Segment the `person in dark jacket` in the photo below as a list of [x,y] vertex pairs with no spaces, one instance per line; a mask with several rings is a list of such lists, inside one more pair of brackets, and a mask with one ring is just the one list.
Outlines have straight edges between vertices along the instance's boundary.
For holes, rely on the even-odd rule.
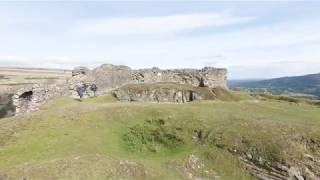
[[92,84],[90,88],[91,91],[93,91],[94,95],[95,98],[97,90],[98,89],[96,85],[97,84]]
[[82,98],[84,94],[85,90],[86,89],[82,86],[84,85],[77,87],[76,89],[77,93],[80,98],[80,101],[82,101]]

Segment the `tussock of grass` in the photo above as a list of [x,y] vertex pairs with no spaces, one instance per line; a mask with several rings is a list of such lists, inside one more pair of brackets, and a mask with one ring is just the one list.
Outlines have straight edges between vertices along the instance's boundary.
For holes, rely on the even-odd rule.
[[183,138],[182,131],[181,127],[167,126],[165,119],[151,119],[153,120],[148,120],[142,125],[137,125],[130,127],[129,132],[123,135],[123,139],[131,151],[145,151],[145,150],[153,152],[157,152],[161,151],[165,148],[167,150],[172,150],[176,149],[180,147],[185,143]]

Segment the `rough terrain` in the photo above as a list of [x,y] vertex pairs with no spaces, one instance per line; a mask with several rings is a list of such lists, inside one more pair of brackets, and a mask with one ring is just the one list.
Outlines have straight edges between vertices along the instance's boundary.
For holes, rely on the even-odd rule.
[[234,101],[222,101],[222,100],[195,102],[180,104],[146,103],[120,103],[110,95],[94,98],[88,98],[81,102],[68,97],[64,97],[51,101],[36,112],[22,116],[4,119],[0,121],[0,172],[2,179],[85,179],[89,178],[96,179],[212,179],[299,179],[319,179],[320,139],[319,127],[320,111],[319,106],[293,103],[282,101],[262,101],[250,98]]
[[[164,94],[170,93],[165,99],[161,98],[165,96],[160,90],[159,101],[178,101],[189,101],[205,99],[208,97],[202,97],[199,93],[192,90],[196,87],[222,87],[226,88],[226,69],[221,69],[210,67],[206,67],[202,69],[184,69],[162,70],[158,68],[134,70],[126,66],[120,65],[104,64],[92,70],[84,67],[76,67],[73,71],[52,69],[20,68],[0,68],[0,87],[2,90],[0,94],[9,94],[12,99],[12,103],[6,105],[16,108],[12,110],[6,106],[0,105],[0,111],[4,111],[0,117],[15,115],[20,115],[38,110],[44,104],[51,99],[62,96],[70,96],[77,97],[76,89],[81,86],[89,87],[93,84],[96,84],[98,88],[98,94],[100,95],[128,84],[137,84],[141,85],[153,83],[171,83],[189,85],[189,90],[176,93],[174,88],[169,90]],[[94,95],[88,87],[85,92],[85,97]],[[140,99],[137,96],[136,100]],[[147,100],[152,101],[153,99]]]
[[[1,119],[0,124],[0,179],[153,179],[233,179],[316,180],[320,178],[320,115],[319,102],[278,96],[262,95],[252,96],[246,93],[229,91],[224,85],[226,78],[225,71],[212,68],[206,68],[199,70],[161,70],[157,69],[133,70],[125,66],[103,65],[93,70],[78,68],[73,71],[70,77],[64,77],[51,84],[47,79],[43,83],[25,84],[13,93],[7,93],[0,96],[0,114],[3,118],[13,113],[20,116]],[[98,97],[90,97],[90,93],[85,94],[89,96],[81,102],[71,96],[77,85],[97,83],[101,92]],[[112,90],[111,94],[104,94],[107,90]]]

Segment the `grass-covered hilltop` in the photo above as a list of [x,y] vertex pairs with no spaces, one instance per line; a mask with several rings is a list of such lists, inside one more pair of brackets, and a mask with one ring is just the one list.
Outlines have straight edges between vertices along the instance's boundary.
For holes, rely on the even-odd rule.
[[121,0],[0,0],[0,180],[320,180],[320,0],[306,1],[246,0],[218,0]]
[[211,89],[212,100],[194,101],[186,103],[122,102],[118,102],[114,95],[108,94],[94,98],[87,98],[80,102],[70,97],[61,97],[50,101],[35,112],[24,115],[0,120],[0,179],[209,179],[236,180],[259,179],[320,179],[320,107],[315,103],[295,102],[280,98],[272,98],[264,96],[258,96],[254,97],[247,94],[231,92],[221,88]]

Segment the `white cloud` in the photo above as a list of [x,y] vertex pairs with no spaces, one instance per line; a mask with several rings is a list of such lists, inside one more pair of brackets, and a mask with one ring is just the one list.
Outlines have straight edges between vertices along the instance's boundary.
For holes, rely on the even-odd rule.
[[248,22],[253,20],[255,17],[237,17],[225,12],[220,13],[203,13],[181,14],[162,16],[133,17],[124,17],[110,18],[94,20],[90,20],[82,22],[72,29],[77,32],[90,33],[95,33],[107,35],[117,35],[140,34],[148,34],[171,33],[175,33],[183,31],[188,31],[200,28],[209,27],[218,27]]
[[[86,21],[82,20],[76,25],[69,23],[71,30],[61,33],[52,34],[40,33],[28,35],[24,32],[12,34],[0,34],[1,38],[4,43],[0,44],[0,54],[16,54],[16,56],[6,56],[0,57],[0,65],[13,64],[11,65],[65,68],[70,68],[81,65],[92,67],[104,63],[124,64],[136,68],[158,66],[162,68],[199,68],[209,65],[220,67],[227,67],[231,78],[257,78],[304,74],[317,72],[320,68],[320,24],[318,20],[307,19],[279,21],[270,23],[257,18],[258,23],[250,23],[256,18],[243,16],[236,16],[224,12],[222,13],[199,13],[164,16],[130,17],[114,17],[106,19],[90,20]],[[225,31],[221,30],[210,33],[211,27],[222,27],[239,23],[249,23],[242,27],[235,26]],[[175,36],[181,32],[189,32],[203,27],[207,33],[195,33],[191,36],[187,33],[182,36]]]

